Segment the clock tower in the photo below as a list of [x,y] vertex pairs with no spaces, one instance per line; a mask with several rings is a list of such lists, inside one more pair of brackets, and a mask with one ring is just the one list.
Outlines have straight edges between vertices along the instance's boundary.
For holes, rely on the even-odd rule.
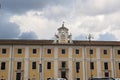
[[59,33],[55,34],[55,38],[54,43],[67,44],[71,44],[72,42],[72,38],[71,40],[72,35],[68,33],[68,27],[67,29],[64,25],[64,23],[63,21],[62,27],[58,28],[58,32]]

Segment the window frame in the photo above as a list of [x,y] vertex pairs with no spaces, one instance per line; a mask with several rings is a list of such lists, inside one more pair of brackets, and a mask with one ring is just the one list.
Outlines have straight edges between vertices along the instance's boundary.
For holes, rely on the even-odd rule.
[[65,48],[64,50],[63,48],[61,51],[62,54],[65,54],[66,52]]
[[47,78],[47,80],[51,80],[51,78]]
[[36,62],[32,62],[32,69],[36,69]]
[[107,70],[108,70],[108,62],[104,62],[104,69]]
[[22,49],[18,49],[18,54],[22,54]]
[[79,49],[76,49],[75,52],[77,54],[81,53],[80,52]]
[[117,54],[120,55],[120,50],[117,50]]
[[32,49],[32,53],[35,54],[37,53],[37,49]]
[[2,54],[6,54],[7,53],[7,49],[5,48],[2,49]]
[[90,69],[92,69],[93,71],[94,67],[94,62],[90,62]]
[[76,69],[80,69],[80,62],[76,62]]
[[106,72],[104,73],[105,77],[109,77],[109,72]]
[[76,80],[80,80],[81,79],[77,77]]
[[64,68],[66,67],[66,61],[62,61],[61,63],[61,67]]
[[22,62],[17,62],[17,69],[21,69],[22,65]]
[[51,54],[52,50],[51,49],[47,49],[47,54]]
[[51,62],[47,62],[47,69],[51,69]]
[[94,53],[93,49],[90,49],[89,52],[89,54],[93,54]]
[[6,62],[1,62],[1,70],[5,70],[6,68]]
[[76,62],[76,72],[79,73],[80,67],[80,62]]
[[120,69],[120,63],[119,61],[118,65],[119,71]]
[[104,56],[105,55],[109,54],[108,53],[108,52],[105,48],[103,51]]

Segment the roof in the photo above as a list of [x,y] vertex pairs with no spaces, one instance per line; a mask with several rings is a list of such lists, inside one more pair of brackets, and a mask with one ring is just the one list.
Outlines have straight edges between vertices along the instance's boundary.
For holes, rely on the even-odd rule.
[[[77,40],[73,40],[73,43],[64,44],[58,43],[54,43],[53,44],[54,40],[0,40],[0,45],[59,45],[72,46],[89,46],[89,41],[83,41]],[[120,46],[120,41],[91,41],[91,46]]]
[[69,29],[65,27],[61,27],[57,29],[59,30],[63,29],[67,30]]

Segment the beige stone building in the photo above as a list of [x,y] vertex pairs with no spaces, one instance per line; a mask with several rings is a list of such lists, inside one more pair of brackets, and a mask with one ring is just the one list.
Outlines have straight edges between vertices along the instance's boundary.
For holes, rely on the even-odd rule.
[[47,80],[55,78],[67,78],[67,80],[88,80],[91,76],[94,77],[115,77],[120,78],[120,42],[118,41],[80,41],[72,40],[72,36],[73,35],[69,34],[69,30],[62,23],[62,27],[58,28],[58,32],[55,36],[55,40],[0,40],[0,79],[3,80]]

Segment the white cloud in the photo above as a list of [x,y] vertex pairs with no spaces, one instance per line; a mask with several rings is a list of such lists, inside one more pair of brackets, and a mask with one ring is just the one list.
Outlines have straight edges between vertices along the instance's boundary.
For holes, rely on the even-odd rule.
[[43,7],[42,13],[43,11],[43,16],[49,19],[50,20],[60,21],[65,20],[68,18],[70,18],[71,10],[66,6],[59,5],[56,5],[52,6],[48,6],[44,8]]
[[28,12],[24,15],[16,15],[12,17],[11,18],[11,22],[13,22],[20,26],[21,31],[24,32],[34,31],[40,39],[44,39],[42,38],[47,39],[49,39],[53,36],[50,36],[54,34],[52,33],[56,31],[54,31],[56,26],[55,27],[56,23],[57,22],[50,20],[49,20],[43,16],[37,15],[36,14],[40,13],[38,12],[31,11],[29,12]]
[[19,25],[22,32],[25,32],[34,31],[40,39],[51,39],[57,31],[57,28],[61,26],[62,21],[65,21],[65,25],[70,31],[73,35],[73,39],[74,39],[80,35],[86,35],[90,33],[96,38],[94,39],[99,39],[100,35],[103,35],[107,33],[112,34],[119,40],[120,40],[118,32],[120,31],[120,22],[119,24],[120,18],[120,8],[119,10],[120,4],[120,0],[83,0],[76,0],[73,4],[73,6],[71,7],[59,5],[48,6],[43,8],[42,11],[30,11],[23,15],[13,15],[15,16],[11,17],[11,21]]
[[119,16],[120,12],[118,12],[116,13],[107,15],[103,15],[89,16],[80,17],[78,18],[77,16],[76,21],[74,18],[74,22],[77,23],[72,25],[72,26],[76,26],[76,27],[72,29],[73,34],[76,35],[92,33],[95,37],[97,39],[98,39],[100,34],[111,33],[117,37],[118,39],[119,40],[120,40],[119,36],[120,36],[118,33],[115,32],[118,31],[116,32],[120,31],[120,22],[119,24],[120,18],[120,14]]
[[76,0],[75,5],[76,3],[76,5],[75,9],[76,7],[75,12],[76,10],[77,14],[90,15],[106,14],[109,14],[120,10],[119,8],[120,6],[120,0]]

